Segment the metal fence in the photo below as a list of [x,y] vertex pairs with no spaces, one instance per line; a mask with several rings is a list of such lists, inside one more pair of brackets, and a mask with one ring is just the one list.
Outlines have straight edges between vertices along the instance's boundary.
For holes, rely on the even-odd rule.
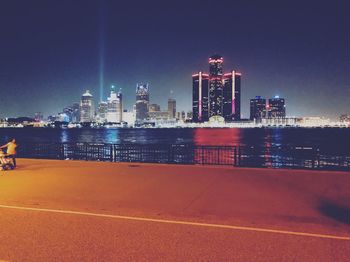
[[328,151],[313,147],[291,146],[258,147],[254,146],[210,146],[186,144],[173,144],[169,145],[161,144],[152,144],[148,145],[138,144],[102,144],[80,143],[48,143],[44,144],[21,144],[19,150],[18,157],[29,158],[52,159],[89,160],[95,161],[126,162],[162,163],[179,164],[227,165],[233,166],[246,167],[287,168],[307,169],[350,170],[350,156],[346,151],[342,152],[335,150]]

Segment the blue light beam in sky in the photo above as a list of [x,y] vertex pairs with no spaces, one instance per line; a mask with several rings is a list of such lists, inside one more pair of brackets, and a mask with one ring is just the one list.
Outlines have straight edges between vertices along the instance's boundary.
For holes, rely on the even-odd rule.
[[98,44],[99,52],[99,90],[100,102],[103,101],[104,87],[104,79],[105,59],[105,16],[106,14],[105,9],[105,5],[104,1],[101,1],[99,17],[99,46]]

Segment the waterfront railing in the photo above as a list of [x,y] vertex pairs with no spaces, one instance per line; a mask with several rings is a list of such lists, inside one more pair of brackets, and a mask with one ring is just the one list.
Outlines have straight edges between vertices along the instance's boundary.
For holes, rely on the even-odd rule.
[[212,165],[224,165],[242,167],[289,168],[304,169],[345,170],[350,170],[350,154],[345,150],[343,151],[338,149],[330,150],[323,150],[322,148],[303,146],[251,146],[247,145],[227,146],[220,146],[184,144],[108,144],[83,143],[42,143],[38,144],[20,144],[18,157],[29,158],[78,160],[97,161],[122,162],[162,163],[171,164],[189,164]]

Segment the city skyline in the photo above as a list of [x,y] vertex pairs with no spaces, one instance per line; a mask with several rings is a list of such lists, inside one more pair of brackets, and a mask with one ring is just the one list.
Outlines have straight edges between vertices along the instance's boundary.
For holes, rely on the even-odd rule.
[[[249,100],[256,96],[271,97],[278,95],[287,99],[288,116],[326,116],[336,120],[341,114],[349,113],[350,79],[347,73],[350,67],[348,47],[350,40],[346,27],[348,19],[344,7],[340,2],[330,5],[308,2],[300,6],[288,1],[281,3],[272,1],[262,4],[251,4],[232,1],[190,1],[185,7],[181,3],[157,4],[157,11],[141,1],[136,11],[129,3],[118,4],[108,1],[76,2],[61,2],[39,1],[36,5],[12,1],[3,5],[0,16],[3,38],[0,44],[1,59],[0,86],[3,92],[0,107],[0,117],[33,116],[35,112],[54,113],[78,100],[84,90],[89,89],[99,102],[101,80],[106,90],[101,94],[107,98],[109,86],[114,83],[119,88],[123,88],[123,98],[129,110],[134,103],[134,87],[137,82],[148,82],[152,88],[151,100],[165,108],[170,94],[176,99],[179,110],[191,111],[191,97],[187,95],[192,88],[191,75],[198,70],[206,71],[207,65],[204,58],[216,53],[223,55],[227,64],[236,66],[243,73],[242,108],[242,118],[249,118]],[[221,25],[217,28],[211,20],[215,9]],[[215,29],[219,37],[207,37]],[[236,11],[230,14],[233,7]]]

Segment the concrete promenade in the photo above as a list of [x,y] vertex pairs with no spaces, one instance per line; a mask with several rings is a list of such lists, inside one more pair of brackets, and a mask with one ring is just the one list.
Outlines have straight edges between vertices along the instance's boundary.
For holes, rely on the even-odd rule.
[[123,163],[18,159],[18,170],[0,172],[0,261],[229,261],[350,261],[350,172],[260,169],[226,167]]

